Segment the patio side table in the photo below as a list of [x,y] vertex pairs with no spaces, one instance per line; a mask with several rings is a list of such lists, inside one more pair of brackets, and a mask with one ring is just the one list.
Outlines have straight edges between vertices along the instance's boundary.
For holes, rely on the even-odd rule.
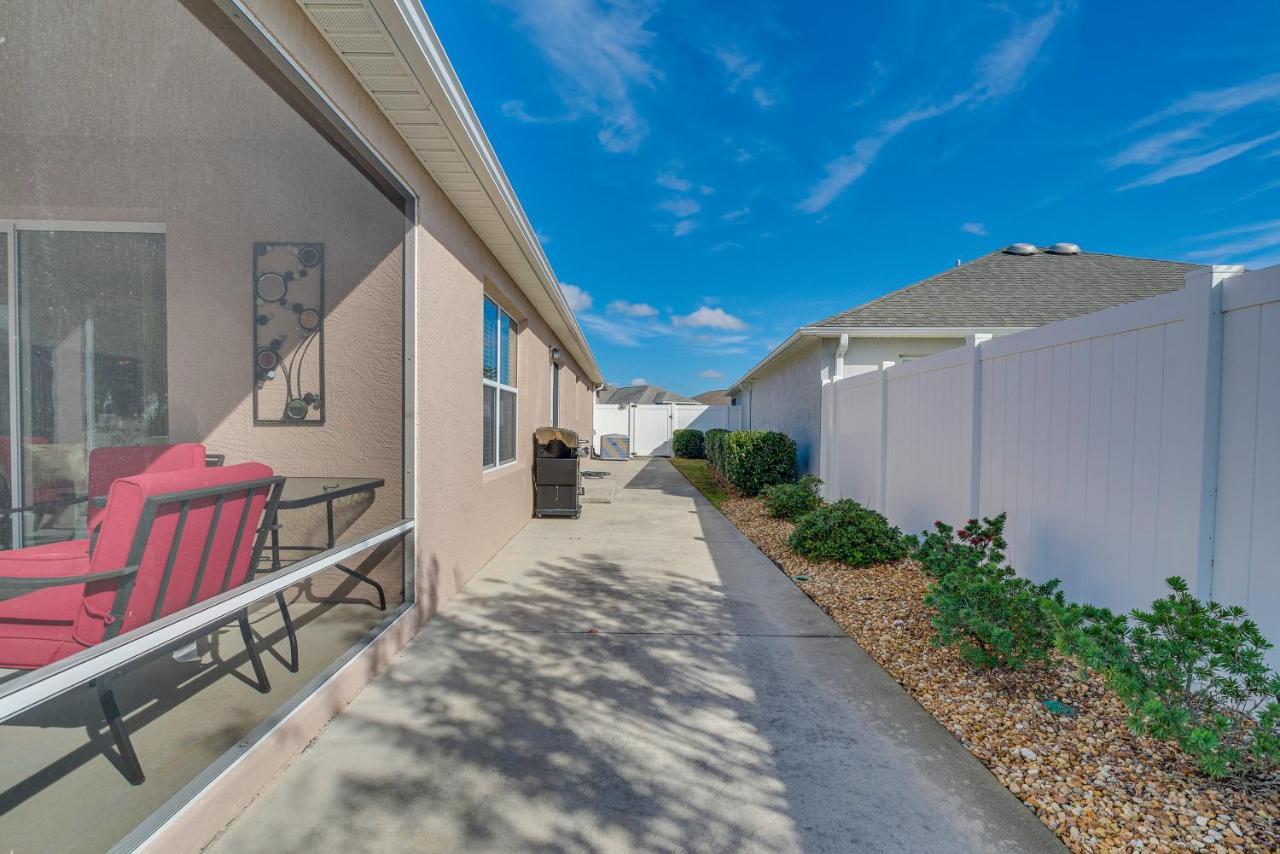
[[[334,503],[337,499],[376,490],[386,485],[383,478],[292,476],[286,478],[276,510],[295,510],[324,504],[326,516],[326,539],[324,545],[281,545],[280,540],[280,526],[277,517],[270,526],[271,542],[271,571],[282,569],[281,551],[321,552],[334,548],[336,543],[334,511]],[[299,658],[297,637],[282,591],[276,594],[290,644],[291,671],[297,672]],[[386,611],[386,594],[381,584],[359,570],[337,563],[335,568],[374,588],[378,595],[378,609]]]

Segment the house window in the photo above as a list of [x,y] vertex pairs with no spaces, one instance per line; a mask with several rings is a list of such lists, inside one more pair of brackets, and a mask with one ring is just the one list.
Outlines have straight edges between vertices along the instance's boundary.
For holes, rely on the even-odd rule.
[[484,301],[483,364],[483,464],[486,469],[514,462],[516,457],[517,397],[516,348],[517,323],[492,300],[486,297]]

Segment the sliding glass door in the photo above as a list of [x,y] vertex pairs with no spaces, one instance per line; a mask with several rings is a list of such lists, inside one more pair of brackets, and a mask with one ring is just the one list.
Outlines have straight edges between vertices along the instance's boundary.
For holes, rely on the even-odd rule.
[[87,461],[94,448],[164,442],[168,434],[165,273],[165,236],[158,226],[106,223],[2,223],[6,280],[6,337],[3,404],[3,466],[11,519],[4,536],[9,547],[85,537],[85,521],[89,507]]

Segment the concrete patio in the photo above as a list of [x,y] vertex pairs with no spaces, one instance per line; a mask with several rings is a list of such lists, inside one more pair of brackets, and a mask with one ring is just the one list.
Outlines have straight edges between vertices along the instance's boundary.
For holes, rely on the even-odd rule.
[[214,844],[213,851],[232,852],[416,850],[427,851],[1062,851],[1050,832],[663,460],[585,464],[612,472],[618,487],[612,503],[585,505],[582,520],[535,520],[507,546],[314,743]]

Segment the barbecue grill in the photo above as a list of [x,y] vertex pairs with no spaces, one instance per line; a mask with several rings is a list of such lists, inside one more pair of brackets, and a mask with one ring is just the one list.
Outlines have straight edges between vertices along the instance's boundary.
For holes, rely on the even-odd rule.
[[582,490],[579,468],[579,438],[576,432],[564,428],[544,427],[535,431],[534,478],[535,496],[534,513],[535,517],[556,516],[580,517],[581,511],[580,497]]

